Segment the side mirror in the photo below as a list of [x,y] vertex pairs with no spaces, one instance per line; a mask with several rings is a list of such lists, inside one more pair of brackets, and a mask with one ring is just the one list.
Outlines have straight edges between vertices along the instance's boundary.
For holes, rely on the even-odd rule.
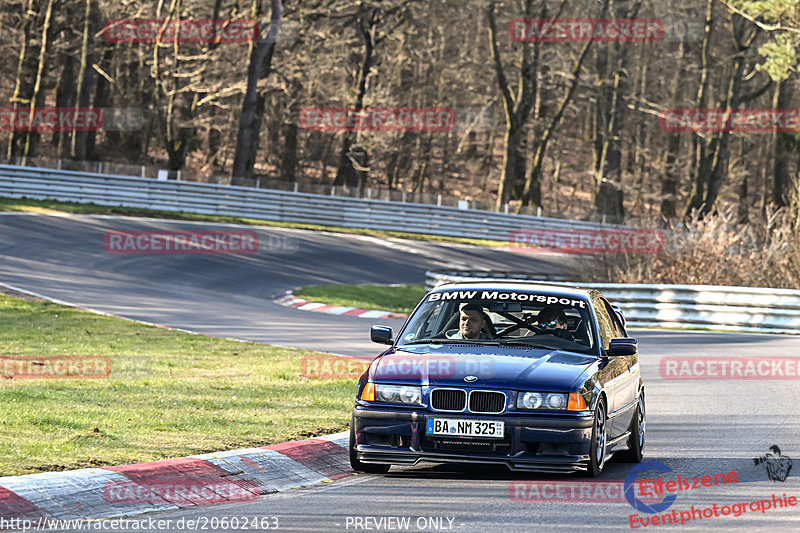
[[637,340],[633,338],[616,338],[610,340],[609,347],[606,353],[609,356],[628,356],[637,354]]
[[373,325],[371,328],[370,335],[371,341],[376,343],[389,345],[393,343],[393,332],[391,327],[384,326],[378,325]]

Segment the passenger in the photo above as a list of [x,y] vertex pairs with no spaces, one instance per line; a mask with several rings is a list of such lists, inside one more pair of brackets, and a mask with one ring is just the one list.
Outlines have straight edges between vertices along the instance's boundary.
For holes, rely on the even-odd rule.
[[538,314],[536,320],[540,329],[539,334],[545,334],[552,335],[575,342],[574,335],[568,330],[568,326],[566,316],[562,308],[555,306],[549,306],[542,309]]

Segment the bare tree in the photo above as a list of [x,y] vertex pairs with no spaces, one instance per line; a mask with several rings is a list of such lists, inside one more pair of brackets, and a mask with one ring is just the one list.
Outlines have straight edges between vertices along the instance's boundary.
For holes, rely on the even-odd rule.
[[[33,37],[33,32],[38,14],[36,10],[37,4],[35,0],[28,0],[22,6],[23,14],[21,48],[18,56],[14,89],[10,101],[15,111],[21,109],[30,104],[30,100],[27,96],[32,87],[31,78],[31,72],[35,67],[33,63],[34,57],[31,52],[31,41]],[[12,131],[7,148],[7,158],[10,162],[16,156],[22,153],[24,133]]]
[[[624,216],[622,178],[622,153],[620,145],[620,133],[626,109],[622,93],[627,76],[628,45],[616,40],[596,49],[597,63],[598,91],[596,99],[593,134],[594,156],[594,185],[592,190],[594,218],[605,218],[614,223],[622,223]],[[623,18],[632,19],[636,17],[641,7],[641,0],[633,0]],[[614,12],[613,0],[610,1],[610,9]]]
[[[271,8],[271,20],[266,36],[257,40],[251,47],[247,78],[246,91],[243,100],[232,172],[232,177],[243,177],[247,178],[252,176],[258,145],[261,124],[265,109],[265,98],[258,86],[269,74],[276,44],[283,11],[283,5],[281,0],[270,0]],[[260,2],[253,0],[251,11],[251,16],[254,21],[258,18]]]

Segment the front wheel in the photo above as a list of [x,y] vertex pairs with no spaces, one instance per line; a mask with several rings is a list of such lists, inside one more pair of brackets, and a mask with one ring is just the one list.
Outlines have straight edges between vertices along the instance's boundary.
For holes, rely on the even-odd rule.
[[606,430],[607,417],[605,403],[604,399],[601,397],[598,401],[594,414],[590,451],[590,462],[588,466],[588,472],[590,476],[595,477],[599,476],[602,472],[606,458],[606,447],[607,443]]
[[355,471],[367,473],[384,474],[388,472],[390,468],[390,465],[380,464],[374,464],[364,463],[359,460],[357,456],[357,452],[355,448],[356,441],[355,436],[355,420],[352,416],[350,428],[349,443],[348,447],[349,451],[349,458],[351,466]]

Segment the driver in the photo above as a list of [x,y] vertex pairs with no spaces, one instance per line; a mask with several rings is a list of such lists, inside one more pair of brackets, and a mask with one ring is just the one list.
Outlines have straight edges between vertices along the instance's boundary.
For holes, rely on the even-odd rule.
[[536,320],[541,330],[541,334],[546,334],[553,335],[566,340],[575,341],[574,337],[568,329],[566,316],[562,308],[555,306],[549,306],[542,309],[538,314]]
[[471,303],[467,303],[460,306],[459,327],[457,333],[446,335],[452,339],[467,339],[471,340],[482,339],[491,339],[484,330],[486,323],[486,319],[483,309],[479,304]]

